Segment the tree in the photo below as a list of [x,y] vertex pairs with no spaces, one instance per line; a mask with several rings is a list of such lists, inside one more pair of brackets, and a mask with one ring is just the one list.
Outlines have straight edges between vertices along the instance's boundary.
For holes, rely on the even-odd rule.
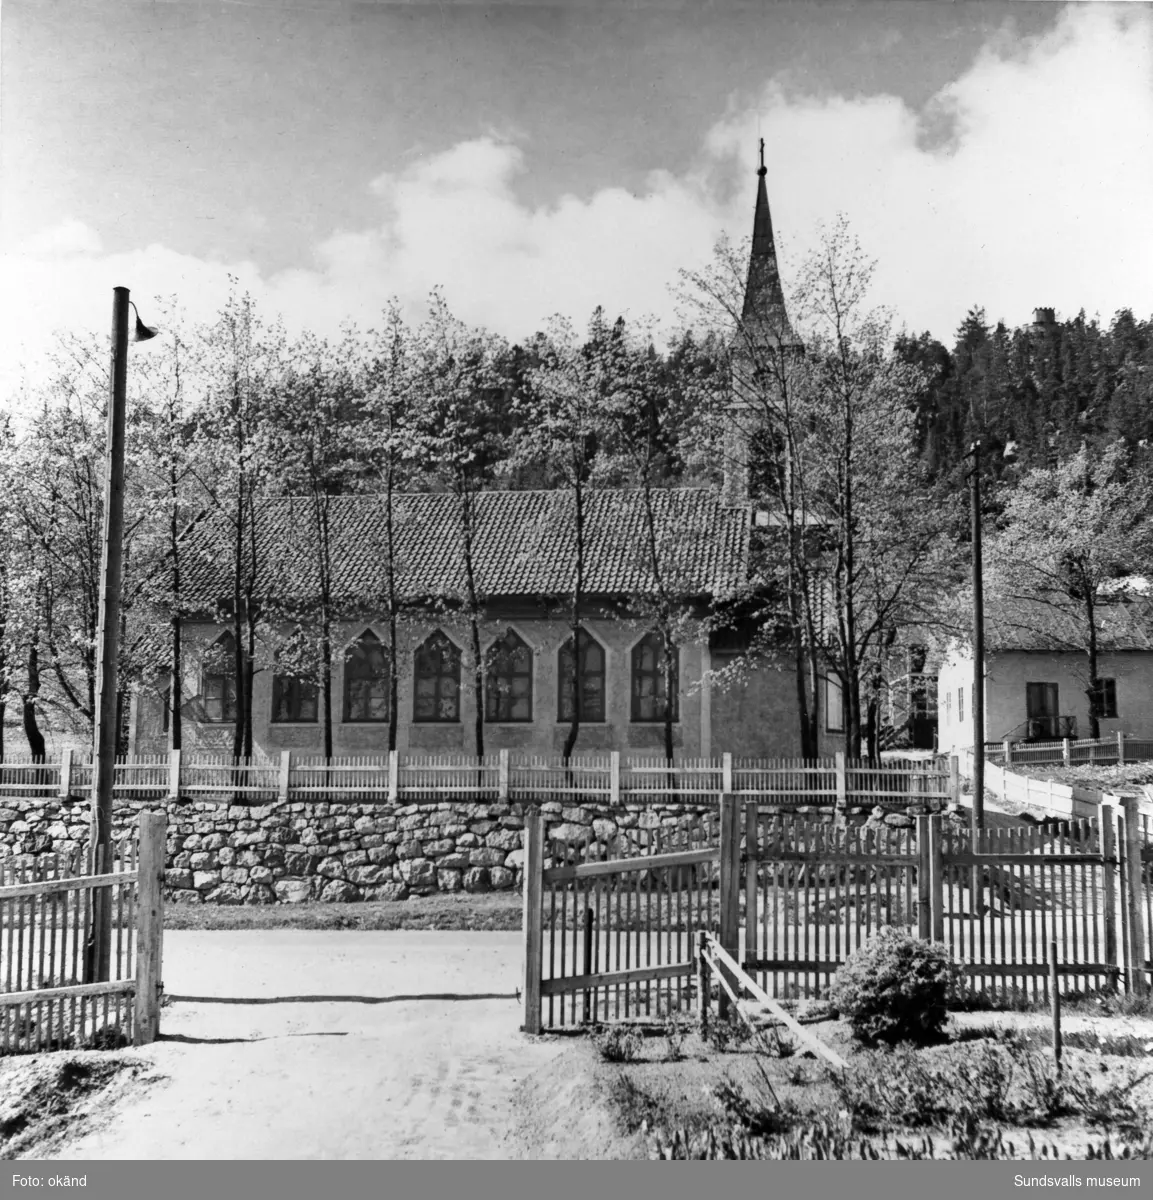
[[756,262],[743,280],[740,256],[722,244],[711,271],[688,278],[691,293],[715,330],[722,319],[729,322],[732,394],[716,400],[730,478],[747,469],[752,499],[770,515],[758,543],[754,574],[744,595],[733,598],[757,626],[750,653],[770,656],[783,644],[792,646],[803,754],[816,753],[821,678],[834,677],[845,700],[845,752],[857,758],[865,743],[874,755],[878,751],[885,654],[898,629],[930,619],[934,589],[947,575],[949,559],[944,535],[952,500],[933,493],[917,456],[916,411],[925,380],[915,365],[893,351],[890,315],[867,304],[873,268],[843,219],[823,234],[820,246],[803,265],[791,305],[800,335],[793,334],[779,290],[773,303],[759,308],[747,302]]
[[134,371],[141,379],[140,398],[131,411],[136,447],[129,469],[135,476],[142,509],[138,589],[150,612],[166,614],[166,637],[161,637],[154,623],[147,619],[137,634],[137,650],[143,654],[151,643],[155,651],[155,676],[167,685],[160,699],[168,714],[172,749],[183,748],[184,607],[183,590],[187,550],[185,532],[202,519],[205,511],[196,477],[204,447],[198,438],[186,384],[187,363],[194,357],[185,343],[175,312],[163,322],[172,335],[160,345]]
[[474,739],[476,756],[484,756],[483,665],[480,636],[485,600],[477,570],[478,496],[493,483],[506,452],[501,423],[501,402],[505,393],[501,361],[508,355],[504,342],[483,331],[470,329],[452,315],[441,293],[432,293],[429,316],[415,338],[415,377],[422,403],[416,422],[419,463],[429,480],[452,495],[456,501],[459,577],[447,584],[445,600],[462,613],[468,627],[475,710]]
[[[589,502],[596,485],[603,438],[606,377],[600,348],[607,336],[603,311],[598,307],[590,323],[587,344],[581,345],[569,323],[556,319],[543,346],[538,347],[539,365],[529,372],[519,399],[520,422],[512,462],[541,467],[548,486],[558,486],[568,494],[567,513],[572,535],[572,558],[567,604],[567,618],[574,648],[579,644],[584,621]],[[566,762],[572,757],[579,735],[581,720],[581,673],[575,669],[570,672],[572,714],[562,753]]]
[[691,506],[667,490],[676,477],[668,462],[695,419],[691,388],[683,387],[679,372],[657,354],[649,337],[631,335],[622,320],[610,330],[602,326],[589,348],[606,386],[601,408],[606,434],[606,454],[618,482],[635,488],[640,501],[641,527],[634,557],[639,570],[636,590],[626,598],[626,611],[659,638],[660,652],[654,662],[664,697],[653,705],[661,715],[665,760],[673,761],[679,684],[678,661],[681,647],[700,637],[704,627],[696,611],[700,583],[685,573],[684,546],[700,536]]
[[991,647],[1027,645],[1083,653],[1091,738],[1099,738],[1102,690],[1099,672],[1099,654],[1134,639],[1148,645],[1153,633],[1134,620],[1117,581],[1125,576],[1153,571],[1153,481],[1148,470],[1122,442],[1115,442],[1097,456],[1085,447],[1053,467],[1030,470],[1011,491],[1005,504],[1001,528],[988,543],[985,591],[995,601],[990,605],[989,642]]
[[388,634],[387,659],[388,683],[388,750],[396,749],[399,713],[399,625],[412,598],[405,593],[402,583],[403,560],[399,548],[404,516],[399,500],[414,471],[419,451],[416,430],[419,394],[415,388],[416,367],[411,332],[405,325],[398,302],[392,301],[385,312],[385,324],[374,349],[368,371],[365,406],[366,419],[360,427],[359,458],[371,467],[380,514],[378,558],[381,572],[380,591],[368,598],[375,610],[383,612]]
[[[299,633],[295,641],[298,674],[319,684],[324,757],[333,757],[332,671],[334,648],[334,623],[346,598],[335,594],[335,538],[333,501],[347,490],[358,469],[356,430],[363,418],[363,371],[359,363],[360,345],[350,329],[337,347],[307,334],[288,349],[285,369],[270,391],[266,446],[280,470],[279,488],[302,497],[303,517],[309,531],[315,597],[299,593],[289,601],[289,612]],[[286,656],[280,668],[288,669]]]
[[261,524],[278,476],[278,465],[269,450],[271,395],[284,372],[285,336],[279,324],[267,329],[259,319],[251,297],[234,294],[213,324],[201,332],[197,379],[202,392],[196,407],[198,434],[206,450],[197,474],[223,537],[222,552],[229,556],[232,589],[220,615],[232,626],[233,667],[237,684],[233,752],[236,757],[251,756],[253,747],[252,702],[259,640],[271,590],[270,540]]

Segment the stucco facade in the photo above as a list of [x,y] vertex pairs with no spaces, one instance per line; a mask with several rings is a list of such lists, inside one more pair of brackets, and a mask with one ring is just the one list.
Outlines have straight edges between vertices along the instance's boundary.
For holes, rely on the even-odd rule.
[[[1087,693],[1087,666],[1084,654],[1017,650],[987,655],[985,686],[985,728],[987,741],[1024,741],[1028,734],[1027,692],[1029,684],[1055,684],[1058,715],[1076,719],[1076,737],[1089,737],[1089,703]],[[1100,655],[1099,674],[1103,680],[1113,680],[1117,716],[1099,719],[1101,737],[1110,737],[1120,733],[1144,738],[1153,736],[1153,651],[1132,650]],[[973,744],[972,710],[973,668],[971,651],[957,647],[947,657],[938,675],[938,725],[940,750],[946,754]]]
[[[703,681],[711,666],[707,645],[692,643],[680,647],[678,700],[674,739],[677,758],[706,757],[724,752],[758,757],[799,755],[799,727],[791,672],[762,665],[740,684],[722,690]],[[450,621],[405,624],[401,634],[397,749],[403,754],[438,753],[473,754],[477,697],[471,685],[468,629]],[[494,615],[483,624],[482,650],[512,629],[532,650],[532,721],[484,723],[485,753],[505,749],[552,756],[561,752],[570,724],[560,718],[560,651],[570,634],[563,620],[527,609]],[[632,650],[648,631],[642,624],[622,619],[590,619],[583,624],[605,653],[605,721],[582,721],[576,753],[616,750],[634,754],[663,754],[664,723],[632,720]],[[459,717],[455,721],[427,723],[414,720],[414,657],[417,647],[439,628],[462,654]],[[206,720],[203,653],[225,630],[225,626],[203,622],[186,625],[186,664],[182,689],[182,740],[185,748],[232,753],[233,722]],[[314,722],[273,722],[273,669],[266,667],[255,674],[253,705],[254,748],[271,756],[288,749],[316,755],[324,751],[321,713]],[[339,655],[333,678],[333,750],[335,755],[380,755],[388,750],[388,722],[345,722],[343,660]],[[133,709],[133,751],[139,754],[164,753],[171,743],[160,692],[146,689],[137,694]],[[341,627],[341,645],[370,630],[384,643],[388,632],[381,622],[365,621]]]

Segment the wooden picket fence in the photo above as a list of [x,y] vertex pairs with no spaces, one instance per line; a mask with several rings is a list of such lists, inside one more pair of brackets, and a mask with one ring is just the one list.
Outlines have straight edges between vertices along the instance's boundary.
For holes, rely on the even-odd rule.
[[[159,1020],[163,882],[165,859],[165,817],[142,813],[138,828],[114,846],[110,861],[89,867],[82,851],[0,859],[0,1054],[148,1043],[157,1037]],[[92,938],[94,906],[101,892],[111,897],[111,955],[107,979],[93,978]]]
[[765,995],[790,1000],[822,996],[847,958],[883,926],[896,926],[946,945],[960,965],[968,987],[999,999],[1049,997],[1049,945],[1057,943],[1057,976],[1064,992],[1123,987],[1135,992],[1148,990],[1153,964],[1153,830],[1130,797],[1102,806],[1094,818],[982,831],[948,828],[940,815],[922,815],[912,827],[870,827],[784,811],[736,796],[723,796],[717,822],[699,820],[664,838],[643,832],[599,841],[591,834],[578,844],[546,838],[541,813],[529,810],[525,838],[525,1027],[529,1031],[675,1013],[695,1003],[696,935],[710,933]]
[[1114,737],[1095,739],[1065,739],[1046,742],[1014,742],[1010,740],[987,744],[986,756],[998,765],[1056,763],[1068,766],[1101,764],[1106,765],[1134,763],[1153,759],[1153,738],[1139,738],[1118,732]]
[[[285,751],[277,758],[238,759],[198,752],[124,758],[115,765],[114,795],[143,801],[227,798],[250,804],[321,799],[336,803],[403,804],[454,800],[535,802],[572,800],[587,803],[713,803],[726,793],[771,804],[903,807],[911,803],[956,801],[960,792],[957,760],[888,760],[878,763],[850,760],[839,754],[824,760],[742,758],[727,754],[712,759],[690,758],[670,762],[655,756],[623,756],[617,751],[573,757],[539,756],[502,751],[483,757],[448,754],[392,754],[325,758]],[[67,750],[59,762],[41,763],[8,760],[0,764],[0,797],[63,797],[86,794],[92,787],[92,766]]]

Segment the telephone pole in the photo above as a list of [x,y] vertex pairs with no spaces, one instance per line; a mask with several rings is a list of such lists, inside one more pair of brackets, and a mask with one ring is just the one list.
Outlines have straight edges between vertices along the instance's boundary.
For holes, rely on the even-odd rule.
[[971,703],[973,726],[973,825],[979,829],[984,828],[984,761],[985,743],[984,682],[985,666],[981,521],[980,470],[981,444],[979,440],[972,444],[971,496],[973,619],[973,683]]
[[[113,291],[111,387],[107,426],[100,603],[97,642],[92,809],[89,869],[94,873],[108,873],[112,866],[113,785],[118,734],[118,666],[123,559],[126,389],[128,344],[129,289],[117,286]],[[93,889],[92,926],[86,956],[86,978],[90,983],[107,981],[110,973],[112,929],[112,896],[110,887]]]

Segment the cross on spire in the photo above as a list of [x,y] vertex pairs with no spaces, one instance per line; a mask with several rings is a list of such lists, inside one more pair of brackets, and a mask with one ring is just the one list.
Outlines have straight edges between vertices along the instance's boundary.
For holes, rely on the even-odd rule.
[[767,170],[765,166],[764,153],[765,143],[763,138],[759,138],[759,150],[760,160],[758,172],[759,177],[767,174]]

